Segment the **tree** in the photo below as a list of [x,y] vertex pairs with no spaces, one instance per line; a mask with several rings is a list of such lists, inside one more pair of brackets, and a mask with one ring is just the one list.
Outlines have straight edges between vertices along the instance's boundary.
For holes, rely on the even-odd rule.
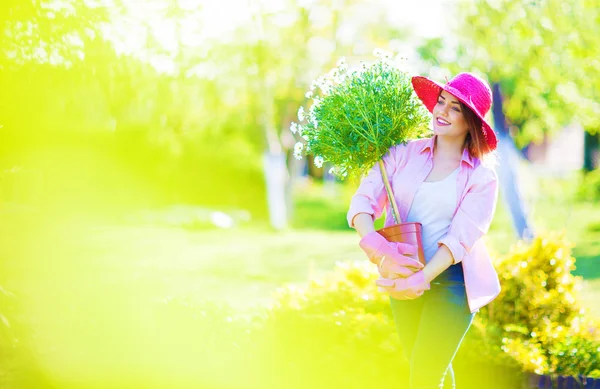
[[[597,1],[579,0],[570,1],[546,0],[524,2],[516,0],[466,1],[461,4],[456,30],[459,42],[454,56],[440,62],[454,72],[471,69],[486,74],[494,90],[495,107],[494,118],[495,129],[499,137],[500,175],[516,229],[519,237],[527,237],[532,230],[521,200],[516,178],[515,159],[519,157],[508,130],[509,126],[518,130],[513,135],[518,147],[550,137],[563,127],[577,121],[590,133],[596,133],[600,124],[599,77],[589,77],[598,65],[600,41],[596,30],[600,20],[600,13]],[[442,46],[437,42],[431,41],[420,48],[427,58],[438,58]]]
[[[267,151],[278,155],[280,170],[285,176],[285,163],[294,140],[288,130],[312,80],[334,64],[341,56],[370,54],[374,46],[392,37],[401,39],[402,33],[381,22],[385,9],[365,2],[345,2],[288,0],[281,2],[252,1],[248,16],[217,36],[207,36],[203,23],[208,12],[202,6],[186,2],[159,0],[132,3],[121,0],[7,0],[0,11],[0,23],[5,33],[0,38],[0,103],[4,108],[0,114],[1,166],[27,165],[30,154],[44,154],[45,162],[37,161],[39,170],[54,171],[56,191],[67,181],[67,172],[78,169],[81,176],[107,179],[100,182],[101,192],[91,185],[86,189],[100,200],[108,200],[109,187],[122,192],[134,183],[144,188],[129,193],[133,205],[150,206],[167,202],[191,202],[207,206],[251,209],[260,219],[266,212],[263,158]],[[92,165],[85,170],[83,161],[67,157],[64,148],[83,155]],[[280,198],[291,200],[289,180],[287,193],[279,187]],[[162,35],[173,36],[173,44],[166,44]],[[38,191],[41,196],[48,197],[48,191]]]
[[[285,172],[284,162],[294,163],[289,150],[293,143],[286,142],[285,137],[292,137],[288,130],[292,121],[296,121],[297,108],[306,103],[304,95],[310,85],[324,70],[333,67],[340,57],[370,54],[377,44],[382,44],[390,38],[400,39],[406,36],[406,31],[399,30],[385,22],[385,7],[375,7],[367,1],[328,1],[322,0],[309,2],[290,0],[269,6],[258,0],[251,2],[256,6],[251,25],[242,27],[239,38],[246,42],[248,50],[247,66],[254,70],[245,76],[258,105],[265,160],[265,173],[270,191],[270,204],[280,204],[271,209],[272,224],[279,228],[285,227],[291,208],[290,201],[291,177]],[[294,135],[299,142],[300,135]],[[288,205],[283,205],[287,199]]]
[[87,1],[68,0],[64,1],[38,0],[7,0],[0,9],[0,23],[5,33],[0,36],[0,66],[23,64],[28,62],[45,63],[56,65],[68,66],[82,59],[82,50],[85,40],[98,36],[101,26],[109,20],[109,5],[108,0],[102,3]]

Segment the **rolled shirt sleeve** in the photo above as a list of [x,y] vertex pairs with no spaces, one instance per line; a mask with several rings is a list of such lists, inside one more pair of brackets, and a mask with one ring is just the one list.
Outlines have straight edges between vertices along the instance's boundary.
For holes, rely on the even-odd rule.
[[[347,220],[350,227],[354,228],[353,221],[354,217],[360,213],[365,213],[370,214],[374,221],[381,216],[388,201],[383,180],[380,172],[379,163],[376,163],[362,180],[357,190],[351,200],[349,209],[347,213]],[[392,147],[383,158],[384,165],[390,180],[396,171],[399,155],[402,145]]]
[[488,167],[480,165],[474,171],[467,185],[467,192],[463,197],[453,218],[447,234],[437,244],[447,246],[453,256],[455,264],[461,262],[467,253],[470,252],[476,242],[488,231],[494,215],[498,196],[498,179],[495,171]]

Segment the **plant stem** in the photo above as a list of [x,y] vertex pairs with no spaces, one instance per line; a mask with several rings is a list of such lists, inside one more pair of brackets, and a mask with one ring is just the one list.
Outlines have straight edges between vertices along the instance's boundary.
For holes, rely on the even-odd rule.
[[388,199],[392,207],[392,214],[395,224],[400,224],[401,220],[397,204],[394,196],[384,164],[382,159],[378,160],[381,176],[382,176]]
[[[365,138],[368,141],[375,142],[375,139],[370,138],[365,134],[362,132],[362,128],[359,126],[354,125],[348,116],[344,113],[343,113],[349,124],[350,123],[352,127],[352,128],[356,130],[358,134]],[[369,126],[368,120],[367,123]]]

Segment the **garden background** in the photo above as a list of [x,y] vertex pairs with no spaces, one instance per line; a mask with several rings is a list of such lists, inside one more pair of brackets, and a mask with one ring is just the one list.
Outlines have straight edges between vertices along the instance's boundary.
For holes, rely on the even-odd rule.
[[374,274],[357,245],[359,236],[346,225],[345,213],[356,182],[340,182],[308,160],[293,159],[293,145],[302,139],[288,130],[314,79],[330,70],[343,56],[351,67],[372,60],[376,47],[399,54],[404,69],[442,81],[461,71],[473,71],[488,79],[495,91],[494,124],[500,140],[501,200],[487,239],[500,271],[505,292],[480,314],[455,363],[464,387],[516,388],[526,383],[527,373],[600,376],[600,283],[599,54],[600,3],[596,0],[422,0],[418,2],[343,0],[143,0],[4,0],[0,6],[0,364],[0,388],[269,388],[406,387],[407,370],[384,297],[373,288]]

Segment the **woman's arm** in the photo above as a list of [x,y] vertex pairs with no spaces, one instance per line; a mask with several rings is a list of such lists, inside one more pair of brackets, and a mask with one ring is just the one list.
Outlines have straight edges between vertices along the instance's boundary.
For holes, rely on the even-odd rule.
[[357,213],[352,220],[354,227],[361,237],[361,238],[370,233],[374,231],[374,224],[373,219],[371,215],[367,213]]
[[439,247],[437,251],[431,259],[425,266],[423,270],[425,282],[429,283],[432,281],[454,263],[454,259],[451,252],[448,247],[442,244]]
[[[370,221],[367,222],[372,226],[374,221],[381,216],[385,207],[388,202],[385,188],[380,169],[379,163],[376,163],[362,180],[350,202],[349,209],[347,213],[347,220],[350,227],[355,228],[354,221],[356,216],[361,213],[369,215]],[[400,144],[391,148],[382,158],[385,169],[391,179],[400,165],[406,145]],[[362,237],[366,234],[359,232]]]

